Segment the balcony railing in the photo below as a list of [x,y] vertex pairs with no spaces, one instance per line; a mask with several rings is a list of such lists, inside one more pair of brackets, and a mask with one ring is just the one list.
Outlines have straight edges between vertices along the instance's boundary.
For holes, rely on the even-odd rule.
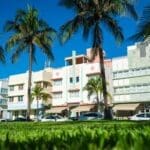
[[130,86],[132,87],[123,88],[119,88],[114,90],[114,93],[115,95],[120,94],[126,94],[139,93],[149,93],[150,91],[150,84],[149,86],[141,87],[137,87],[139,86],[134,87]]
[[150,68],[145,69],[133,70],[124,71],[120,72],[113,72],[113,79],[114,79],[129,78],[141,76],[146,76],[150,75]]

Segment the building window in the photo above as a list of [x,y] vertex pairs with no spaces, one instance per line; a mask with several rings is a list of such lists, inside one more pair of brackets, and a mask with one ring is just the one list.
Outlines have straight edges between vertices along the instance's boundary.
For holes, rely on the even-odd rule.
[[140,49],[140,57],[146,57],[146,51],[145,47],[144,47]]
[[14,101],[14,97],[9,97],[9,102],[13,102]]
[[7,105],[7,100],[5,99],[0,99],[0,105]]
[[23,84],[19,84],[21,85],[18,85],[18,90],[23,90]]
[[7,94],[8,92],[8,90],[4,88],[1,88],[0,92],[1,90],[1,94]]
[[62,98],[62,92],[57,92],[59,93],[53,93],[53,98],[56,99]]
[[79,82],[79,77],[76,77],[76,82]]
[[79,96],[79,91],[70,91],[70,98],[80,97]]
[[73,79],[74,78],[70,77],[70,83],[73,83]]
[[53,83],[54,86],[61,86],[62,84],[62,79],[58,79],[60,80],[54,80]]
[[18,96],[18,102],[22,102],[23,100],[23,96]]
[[10,85],[12,86],[9,86],[9,90],[12,91],[14,91],[14,85]]

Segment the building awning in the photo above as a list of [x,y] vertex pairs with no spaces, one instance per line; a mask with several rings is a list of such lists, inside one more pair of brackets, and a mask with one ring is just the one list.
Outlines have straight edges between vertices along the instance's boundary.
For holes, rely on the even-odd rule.
[[113,107],[113,110],[116,111],[132,111],[136,110],[136,109],[139,105],[139,103],[136,103],[132,104],[118,104]]
[[60,113],[64,110],[67,109],[67,106],[55,106],[57,107],[53,107],[49,110],[46,110],[46,113]]
[[89,111],[96,105],[81,105],[75,108],[71,109],[72,112],[82,112]]

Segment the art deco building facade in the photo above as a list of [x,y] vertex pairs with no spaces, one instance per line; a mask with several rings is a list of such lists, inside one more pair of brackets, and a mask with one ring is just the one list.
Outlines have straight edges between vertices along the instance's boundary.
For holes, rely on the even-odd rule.
[[[26,116],[27,104],[27,94],[28,76],[28,72],[25,73],[14,75],[9,76],[9,80],[8,87],[9,85],[8,96],[8,111],[12,114],[13,118],[14,118],[20,115],[21,116]],[[51,75],[51,69],[46,69],[36,72],[32,72],[32,88],[34,88],[36,84],[37,85],[42,86],[40,87],[44,88],[44,92],[50,93],[49,92],[51,91],[51,87],[49,83],[50,83]],[[37,105],[37,101],[38,100],[34,99],[33,100],[31,103],[31,118],[35,118],[34,117],[36,114]],[[40,100],[39,98],[39,109],[42,109],[44,103],[41,98]]]
[[[98,56],[91,62],[88,61],[90,54],[90,49],[88,49],[86,55],[77,55],[75,51],[72,52],[72,56],[65,58],[65,65],[60,68],[47,68],[43,70],[36,72],[32,72],[32,88],[37,84],[41,84],[48,92],[52,94],[51,106],[52,105],[51,109],[46,112],[53,113],[67,113],[71,110],[74,114],[82,112],[89,111],[95,106],[96,100],[94,95],[89,99],[87,95],[87,91],[83,91],[83,88],[89,79],[96,76],[99,76],[100,72],[99,61]],[[9,89],[8,94],[9,98],[8,105],[8,110],[13,113],[13,117],[20,115],[25,116],[27,107],[27,81],[28,73],[22,73],[24,74],[12,75],[9,78]],[[109,84],[107,87],[110,94],[112,94],[112,64],[110,59],[107,59],[103,62],[105,63],[106,79]],[[32,118],[36,115],[36,100],[34,100],[31,105],[31,110]],[[52,88],[48,86],[47,82],[51,82]],[[40,102],[40,107],[42,110],[42,99]],[[103,102],[103,99],[100,100]],[[108,102],[111,103],[111,101]]]
[[[87,61],[90,57],[90,49],[87,49],[87,54],[85,55],[77,55],[75,51],[72,52],[72,56],[70,57],[65,58],[65,66],[61,68],[56,69],[52,68],[52,83],[53,87],[52,88],[53,98],[52,103],[53,101],[53,108],[49,111],[52,112],[58,112],[62,111],[66,109],[71,109],[71,112],[78,113],[85,111],[90,111],[95,103],[96,103],[96,99],[95,95],[91,96],[90,100],[87,95],[88,95],[87,91],[84,91],[83,88],[90,78],[93,78],[100,75],[100,71],[99,60],[97,56],[92,62]],[[106,59],[104,62],[105,65],[106,79],[109,84],[108,83],[107,89],[112,96],[112,64],[110,59]],[[111,102],[111,100],[109,100],[109,105]],[[103,102],[103,99],[101,99],[101,102]]]
[[121,104],[115,106],[114,109],[122,112],[128,110],[132,112],[137,110],[144,111],[150,111],[150,43],[147,39],[146,41],[141,43],[137,43],[133,46],[129,46],[127,50],[127,56],[123,57],[120,57],[112,59],[113,80],[114,94],[114,99],[113,103],[116,104]]

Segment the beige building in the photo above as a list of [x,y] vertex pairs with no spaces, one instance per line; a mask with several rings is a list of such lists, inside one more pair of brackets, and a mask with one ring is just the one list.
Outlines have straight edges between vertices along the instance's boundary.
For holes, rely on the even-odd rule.
[[[14,118],[20,115],[22,116],[26,116],[27,104],[27,94],[28,76],[28,72],[25,73],[14,75],[9,76],[9,80],[8,87],[9,85],[8,95],[9,99],[7,104],[8,106],[8,111],[12,113],[13,117]],[[51,77],[51,68],[43,70],[36,72],[32,72],[32,88],[36,87],[35,86],[35,85],[39,85],[44,88],[44,92],[50,93],[51,91],[51,86],[49,85]],[[37,100],[34,99],[31,103],[31,118],[35,118],[34,117],[36,114],[37,104]],[[39,110],[42,110],[44,102],[43,103],[42,99],[40,100],[39,101]]]

